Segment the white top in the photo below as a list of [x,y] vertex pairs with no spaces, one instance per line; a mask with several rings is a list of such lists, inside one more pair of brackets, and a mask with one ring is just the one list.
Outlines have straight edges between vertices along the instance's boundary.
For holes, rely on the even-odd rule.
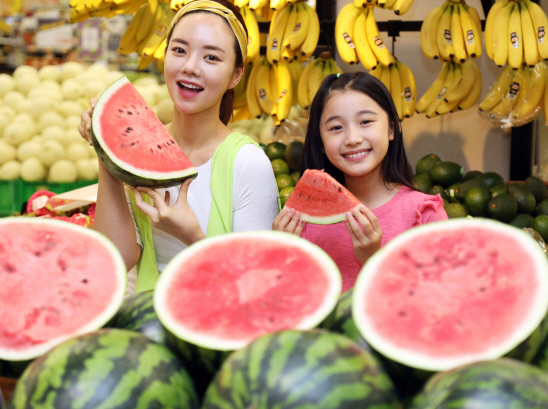
[[[241,148],[236,157],[233,172],[233,232],[264,230],[271,230],[273,221],[278,213],[277,188],[272,166],[267,156],[261,148],[251,144],[246,144]],[[210,185],[211,177],[211,159],[201,166],[197,167],[198,175],[190,185],[187,197],[189,206],[196,216],[202,231],[207,233],[212,197]],[[183,242],[160,230],[152,227],[158,271],[162,271],[170,260],[178,253],[187,247]],[[170,205],[174,204],[178,197],[180,185],[175,187],[155,189],[164,198],[166,190],[170,192]],[[128,295],[133,288],[136,277],[134,268],[128,276]],[[137,234],[137,242],[142,246],[139,230],[136,226]],[[128,194],[128,201],[131,211],[131,205]],[[135,218],[132,211],[134,222]]]

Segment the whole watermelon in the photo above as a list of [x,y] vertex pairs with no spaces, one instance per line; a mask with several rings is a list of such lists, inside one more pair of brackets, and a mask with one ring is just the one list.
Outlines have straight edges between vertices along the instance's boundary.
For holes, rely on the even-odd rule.
[[522,408],[537,409],[548,408],[548,373],[526,363],[506,358],[496,360],[477,362],[459,367],[449,371],[439,373],[430,379],[421,394],[416,397],[413,409],[443,409],[447,408],[456,409],[474,408],[489,409]]
[[8,403],[9,409],[30,408],[53,408],[57,409],[96,408],[138,409],[143,408],[189,409],[198,408],[198,402],[191,380],[183,366],[167,348],[151,341],[147,337],[132,331],[113,329],[102,329],[66,341],[34,361],[21,376]]
[[232,354],[223,364],[205,395],[202,409],[215,409],[219,408],[243,409],[256,407],[275,408],[353,409],[358,408],[398,408],[397,398],[391,381],[373,356],[348,339],[338,334],[317,330],[305,331],[287,330],[264,335],[244,348]]

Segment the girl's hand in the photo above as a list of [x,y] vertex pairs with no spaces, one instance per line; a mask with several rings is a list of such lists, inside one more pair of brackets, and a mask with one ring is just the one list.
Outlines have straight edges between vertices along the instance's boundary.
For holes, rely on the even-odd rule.
[[381,248],[381,244],[382,234],[378,220],[374,214],[369,209],[362,205],[359,210],[361,211],[354,210],[353,214],[347,213],[345,224],[351,236],[355,255],[360,263],[363,265],[375,252]]
[[[151,225],[169,234],[183,242],[188,246],[201,239],[206,238],[202,230],[195,215],[188,205],[187,200],[188,189],[192,179],[188,178],[181,186],[178,199],[173,206],[169,206],[170,200],[170,195],[167,190],[164,198],[154,190],[146,187],[130,188],[134,191],[136,206],[151,219]],[[143,199],[141,192],[148,195],[154,200],[154,205],[147,204]]]
[[285,208],[279,213],[273,221],[272,228],[273,231],[280,231],[294,234],[300,236],[304,226],[304,221],[299,220],[301,214],[293,209]]
[[92,113],[97,101],[97,98],[90,98],[90,108],[84,111],[81,115],[81,123],[78,128],[79,131],[82,137],[87,140],[90,146],[92,145],[91,138],[91,117]]

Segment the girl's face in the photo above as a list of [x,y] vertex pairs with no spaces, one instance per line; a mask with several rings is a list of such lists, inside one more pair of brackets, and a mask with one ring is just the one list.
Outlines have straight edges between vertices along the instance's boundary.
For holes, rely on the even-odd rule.
[[390,127],[387,113],[369,96],[361,92],[351,90],[332,94],[327,100],[321,118],[320,131],[325,153],[330,162],[347,176],[358,177],[374,174],[380,175],[381,170],[380,166],[388,150],[389,143],[394,137],[393,132]]
[[164,75],[167,87],[176,109],[183,113],[188,114],[198,113],[212,109],[216,110],[217,114],[222,97],[226,90],[235,87],[242,75],[243,68],[235,69],[234,34],[229,25],[222,21],[223,18],[212,13],[192,13],[182,18],[175,26],[167,49],[164,67]]

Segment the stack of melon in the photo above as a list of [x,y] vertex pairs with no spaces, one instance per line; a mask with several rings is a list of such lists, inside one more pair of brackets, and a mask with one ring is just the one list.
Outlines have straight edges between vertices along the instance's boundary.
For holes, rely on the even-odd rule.
[[[12,75],[0,74],[0,180],[22,179],[29,182],[46,180],[51,183],[70,183],[80,180],[97,180],[98,168],[96,153],[79,134],[78,127],[81,121],[80,116],[85,109],[89,107],[89,99],[100,95],[106,87],[124,74],[118,71],[110,71],[99,63],[88,67],[76,62],[68,62],[58,66],[45,66],[38,70],[30,66],[19,66]],[[156,78],[149,77],[136,80],[136,87],[164,123],[171,121],[173,106],[165,85],[160,86]]]

